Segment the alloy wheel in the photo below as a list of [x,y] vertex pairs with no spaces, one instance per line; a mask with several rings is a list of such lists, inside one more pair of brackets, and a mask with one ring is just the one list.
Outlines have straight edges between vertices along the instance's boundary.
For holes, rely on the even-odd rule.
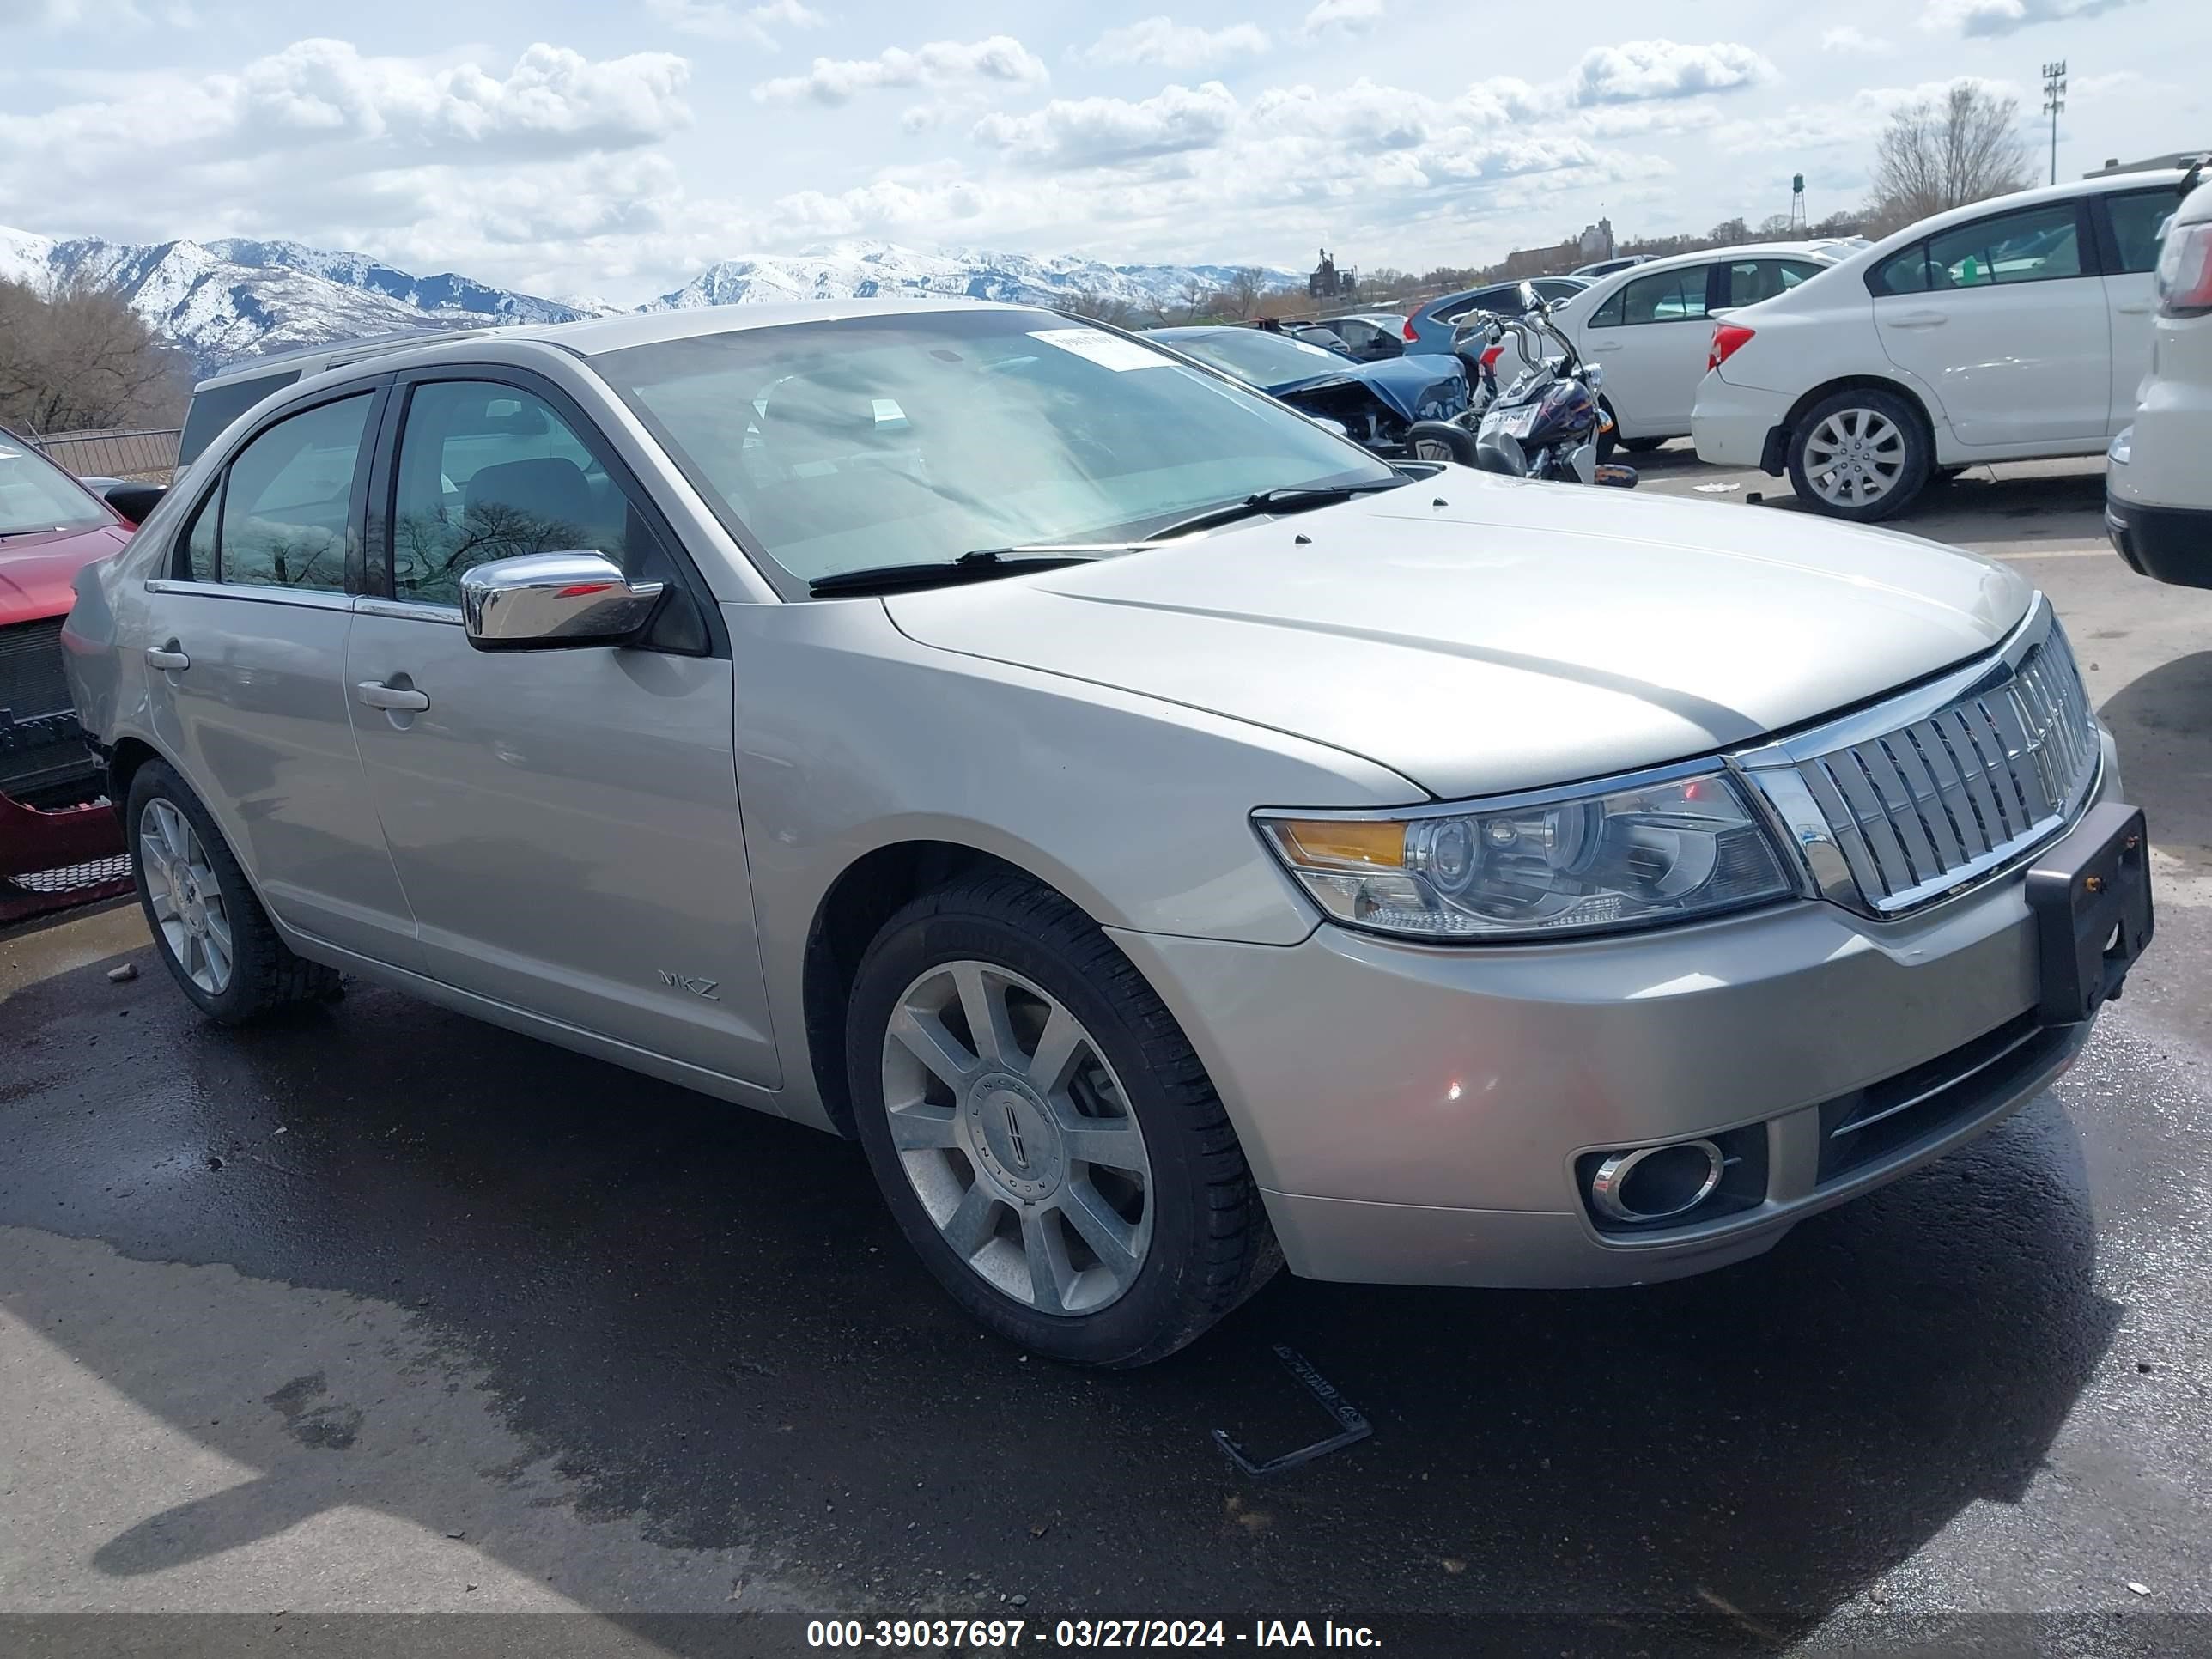
[[1153,1237],[1152,1174],[1141,1129],[1120,1080],[1085,1026],[1056,999],[1025,978],[991,963],[963,959],[933,966],[908,986],[894,1006],[882,1049],[883,1095],[893,1145],[917,1196],[945,1242],[974,1273],[1012,1298],[1047,1315],[1089,1315],[1111,1304],[1128,1291],[1142,1269]]
[[218,879],[188,820],[171,801],[157,797],[148,801],[140,817],[137,854],[155,921],[174,959],[191,982],[210,996],[221,995],[231,981],[234,956],[231,920]]
[[1839,507],[1865,507],[1888,494],[1896,485],[1907,464],[1908,452],[1905,433],[1893,421],[1875,409],[1842,409],[1822,421],[1807,438],[1802,471],[1822,501]]

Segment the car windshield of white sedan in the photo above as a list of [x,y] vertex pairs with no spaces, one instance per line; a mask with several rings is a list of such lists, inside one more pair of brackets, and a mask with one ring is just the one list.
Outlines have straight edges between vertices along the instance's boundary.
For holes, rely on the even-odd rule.
[[36,532],[88,528],[109,521],[96,503],[50,462],[7,437],[0,435],[0,536]]
[[803,582],[849,570],[951,559],[980,549],[1136,539],[1193,513],[1274,489],[1389,483],[1393,471],[1304,418],[1135,341],[1038,311],[927,312],[732,331],[617,350],[596,358],[593,367],[621,393],[730,530]]

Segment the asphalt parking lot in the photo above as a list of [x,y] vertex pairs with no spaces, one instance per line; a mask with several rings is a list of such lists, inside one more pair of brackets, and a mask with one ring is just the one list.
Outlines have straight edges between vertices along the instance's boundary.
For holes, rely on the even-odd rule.
[[[1380,1290],[1280,1279],[1196,1348],[1136,1375],[1091,1376],[1030,1361],[980,1334],[925,1279],[879,1207],[857,1149],[371,989],[250,1032],[204,1026],[157,965],[135,908],[113,908],[0,937],[0,1614],[117,1610],[287,1613],[587,1610],[635,1634],[647,1613],[767,1611],[1271,1617],[1469,1615],[1536,1621],[1545,1651],[1839,1650],[1871,1632],[2025,1632],[2079,1653],[2171,1651],[2212,1638],[2212,599],[2130,575],[2100,539],[2101,477],[2090,465],[2021,466],[1958,479],[1897,527],[2012,561],[2057,604],[2155,838],[2159,938],[2075,1071],[1984,1141],[1879,1194],[1808,1223],[1763,1259],[1673,1286],[1575,1295]],[[1273,1355],[1291,1344],[1374,1421],[1370,1441],[1259,1482],[1233,1470],[1208,1431],[1275,1451],[1326,1430]],[[1791,524],[1785,483],[1701,468],[1681,446],[1639,459],[1652,492],[1705,494]]]

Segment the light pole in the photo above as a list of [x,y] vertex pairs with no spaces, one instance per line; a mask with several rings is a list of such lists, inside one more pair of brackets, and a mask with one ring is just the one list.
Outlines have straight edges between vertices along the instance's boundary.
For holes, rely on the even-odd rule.
[[2063,59],[2043,64],[2044,89],[2047,98],[2042,110],[2051,117],[2051,183],[2055,185],[2057,179],[2056,159],[2058,131],[2058,115],[2064,109],[2063,94],[2067,87],[2067,64]]

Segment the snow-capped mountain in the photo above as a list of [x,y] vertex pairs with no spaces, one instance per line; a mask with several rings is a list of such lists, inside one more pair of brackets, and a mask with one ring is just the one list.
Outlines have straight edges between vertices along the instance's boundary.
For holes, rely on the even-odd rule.
[[[632,309],[597,299],[549,300],[447,273],[422,278],[362,253],[320,251],[289,242],[230,239],[131,246],[93,238],[59,240],[0,227],[0,276],[43,289],[85,282],[123,295],[152,328],[187,351],[204,371],[245,356],[398,330],[566,321]],[[687,283],[634,309],[653,311],[726,304],[933,294],[1051,305],[1090,297],[1160,312],[1187,302],[1192,290],[1213,291],[1235,279],[1233,266],[1117,265],[1076,257],[1044,257],[966,250],[928,252],[881,242],[849,241],[801,254],[732,259],[711,265]],[[1264,283],[1275,288],[1303,280],[1291,272],[1265,270]]]
[[[1044,257],[963,249],[931,252],[878,241],[850,241],[798,255],[756,257],[718,262],[683,286],[639,307],[649,311],[725,304],[817,299],[866,298],[931,294],[1036,304],[1060,304],[1085,296],[1125,303],[1139,310],[1171,308],[1185,303],[1194,286],[1209,293],[1227,286],[1237,275],[1236,268],[1219,265],[1112,264],[1073,256]],[[1267,287],[1281,287],[1304,281],[1294,273],[1269,270],[1261,273]]]
[[152,328],[188,352],[203,368],[266,352],[403,329],[568,321],[618,308],[564,304],[481,283],[451,272],[422,278],[358,253],[323,252],[292,243],[231,239],[135,246],[89,238],[61,240],[0,227],[0,279],[21,280],[42,289],[84,283],[122,295]]

